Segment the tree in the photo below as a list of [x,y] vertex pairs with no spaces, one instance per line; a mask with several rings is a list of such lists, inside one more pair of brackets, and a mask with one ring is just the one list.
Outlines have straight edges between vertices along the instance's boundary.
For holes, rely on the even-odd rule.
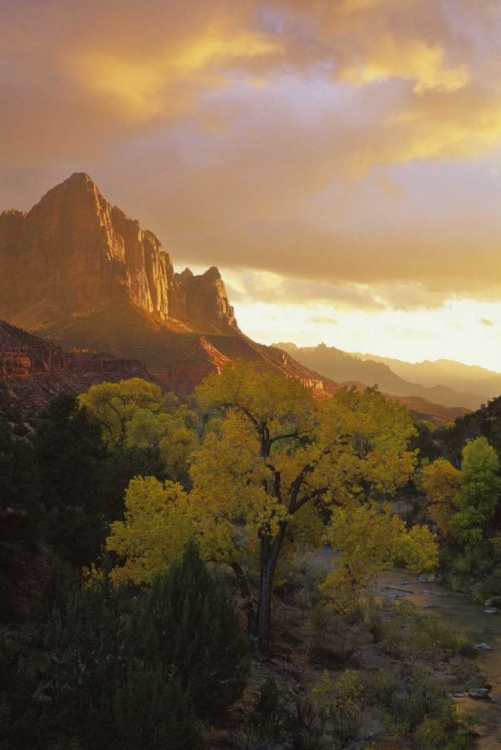
[[[237,577],[246,606],[251,643],[257,653],[265,654],[269,651],[272,595],[277,566],[283,551],[296,540],[318,542],[318,523],[312,522],[316,512],[323,521],[333,506],[344,506],[390,495],[407,480],[413,470],[415,455],[405,449],[414,429],[407,411],[400,404],[388,402],[375,388],[359,393],[354,390],[342,390],[334,397],[319,404],[308,389],[296,380],[249,365],[239,364],[227,366],[220,375],[210,376],[196,391],[199,408],[210,414],[219,414],[221,418],[205,435],[201,447],[193,454],[191,472],[193,488],[187,495],[167,484],[173,506],[162,495],[162,485],[136,486],[137,495],[133,516],[128,514],[122,527],[114,526],[108,546],[126,558],[125,565],[117,575],[137,581],[151,579],[174,551],[179,536],[177,512],[182,530],[188,517],[205,558],[230,565]],[[152,505],[144,492],[147,488],[162,515],[162,533],[156,533]],[[254,569],[259,579],[256,608],[253,600],[251,582]],[[117,530],[121,537],[121,547],[116,546]],[[155,541],[145,532],[150,527]]]
[[[145,598],[138,601],[134,615],[128,615],[119,595],[105,575],[82,589],[69,593],[62,607],[54,612],[45,633],[45,644],[53,657],[45,683],[51,699],[44,721],[57,726],[63,715],[65,728],[75,733],[90,748],[108,747],[123,750],[139,750],[146,747],[156,750],[189,750],[197,746],[197,726],[191,698],[181,685],[171,666],[162,664],[157,635],[153,626],[144,615]],[[141,630],[134,626],[135,620],[142,623]],[[205,654],[201,650],[197,655],[202,660]]]
[[30,566],[38,552],[43,523],[43,516],[40,505],[38,468],[32,446],[26,436],[22,434],[23,427],[21,417],[9,411],[0,400],[0,588],[2,592],[0,599],[0,622],[7,622],[25,617],[27,613],[26,595],[29,590]]
[[248,647],[240,627],[238,613],[224,583],[210,572],[200,556],[197,545],[191,541],[185,547],[182,559],[174,561],[167,573],[156,577],[146,596],[137,627],[138,634],[150,626],[155,630],[158,646],[157,657],[166,671],[177,675],[182,689],[191,696],[198,716],[213,720],[222,716],[229,706],[239,698],[245,686],[248,672]]
[[493,526],[501,494],[501,479],[499,475],[499,461],[495,451],[486,438],[482,436],[468,442],[462,450],[461,472],[444,459],[439,459],[423,469],[422,476],[422,486],[431,502],[429,506],[430,514],[444,536],[461,550],[472,552],[479,549],[496,531]]
[[59,394],[40,415],[40,425],[34,440],[35,457],[39,467],[39,479],[42,502],[48,515],[47,533],[50,540],[58,549],[77,566],[89,564],[99,552],[104,536],[105,524],[99,501],[99,492],[101,464],[106,456],[99,426],[85,408],[79,408],[78,398],[71,394]]
[[327,533],[327,537],[333,549],[337,552],[334,570],[328,574],[320,589],[329,596],[333,607],[339,611],[349,611],[357,605],[363,590],[379,572],[389,569],[398,561],[402,561],[411,572],[417,573],[431,571],[436,568],[438,561],[438,549],[434,536],[427,527],[417,526],[408,529],[404,521],[392,511],[390,505],[371,502],[367,504],[341,507],[335,508],[332,513],[332,521]]
[[[295,380],[250,365],[230,365],[219,375],[210,376],[197,390],[197,400],[201,408],[218,410],[225,415],[220,431],[207,434],[200,450],[195,454],[192,469],[194,485],[189,502],[206,556],[229,563],[237,575],[247,606],[251,638],[257,651],[266,655],[270,642],[271,606],[274,577],[282,549],[295,520],[307,505],[316,508],[365,501],[375,494],[390,494],[408,479],[414,467],[414,455],[405,449],[414,429],[407,411],[398,404],[389,402],[374,388],[358,394],[355,390],[343,390],[323,403],[316,402],[311,392]],[[256,611],[253,605],[245,568],[253,552],[258,558],[259,585]]]
[[432,463],[423,467],[421,474],[421,486],[430,501],[428,508],[431,517],[444,537],[448,536],[450,532],[449,523],[454,510],[456,498],[461,485],[461,472],[453,466],[450,462],[443,458],[439,458]]
[[105,382],[91,387],[88,391],[79,397],[80,405],[85,406],[102,427],[103,438],[110,449],[114,449],[123,445],[127,439],[129,426],[132,421],[135,429],[140,431],[141,426],[144,432],[150,436],[154,429],[150,415],[156,414],[161,410],[164,400],[161,388],[154,384],[139,378],[134,378],[116,383]]
[[456,497],[456,504],[457,512],[453,514],[450,520],[451,534],[465,550],[474,550],[479,548],[485,540],[490,538],[495,530],[490,526],[495,516],[501,493],[501,479],[499,475],[499,461],[494,449],[485,437],[480,437],[466,444],[462,452],[461,485]]
[[188,497],[181,485],[168,481],[162,483],[154,477],[136,477],[130,482],[125,495],[125,521],[116,521],[111,526],[111,531],[106,543],[107,549],[115,553],[125,560],[124,565],[115,567],[111,574],[112,579],[116,584],[129,583],[137,584],[151,583],[156,575],[166,570],[169,563],[181,556],[184,548],[193,533],[192,523],[188,506]]
[[177,397],[173,393],[163,394],[159,386],[138,378],[112,383],[106,382],[92,387],[79,397],[80,404],[85,407],[101,425],[103,438],[110,452],[134,448],[157,450],[163,461],[166,474],[171,480],[188,482],[188,470],[189,456],[199,446],[198,425],[197,416],[186,404],[179,404]]

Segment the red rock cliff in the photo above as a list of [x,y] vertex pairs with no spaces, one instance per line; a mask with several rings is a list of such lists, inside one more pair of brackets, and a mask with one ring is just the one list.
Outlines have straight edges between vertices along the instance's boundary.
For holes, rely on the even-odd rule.
[[218,270],[213,268],[201,276],[194,276],[188,269],[182,274],[174,274],[171,260],[153,233],[142,230],[138,222],[129,218],[117,207],[112,207],[102,195],[89,176],[83,173],[75,173],[66,181],[52,189],[26,214],[16,211],[7,211],[0,215],[0,315],[11,320],[20,314],[24,324],[35,330],[71,314],[88,313],[111,301],[128,298],[137,306],[162,320],[177,319],[199,331],[238,335],[238,327]]

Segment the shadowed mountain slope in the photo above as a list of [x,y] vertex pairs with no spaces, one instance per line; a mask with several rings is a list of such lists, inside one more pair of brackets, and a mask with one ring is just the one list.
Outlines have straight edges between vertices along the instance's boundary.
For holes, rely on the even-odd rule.
[[39,409],[47,405],[58,393],[67,392],[78,394],[86,390],[92,385],[105,381],[117,381],[134,377],[139,377],[151,381],[155,380],[141,362],[102,354],[69,353],[45,340],[26,332],[0,320],[0,385],[17,404],[22,411]]

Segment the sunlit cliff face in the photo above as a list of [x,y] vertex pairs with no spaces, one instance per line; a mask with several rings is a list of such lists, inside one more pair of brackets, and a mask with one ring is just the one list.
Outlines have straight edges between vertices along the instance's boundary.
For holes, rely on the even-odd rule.
[[498,0],[228,0],[143,0],[90,0],[81,4],[62,0],[5,0],[0,7],[0,208],[29,208],[43,192],[75,170],[88,171],[112,200],[152,229],[183,264],[218,265],[223,271],[242,329],[263,341],[290,339],[309,344],[322,340],[348,350],[367,350],[410,359],[445,356],[501,369],[501,8]]

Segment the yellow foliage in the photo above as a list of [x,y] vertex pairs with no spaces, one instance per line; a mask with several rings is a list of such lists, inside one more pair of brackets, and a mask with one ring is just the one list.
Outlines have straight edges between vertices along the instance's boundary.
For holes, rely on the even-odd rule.
[[449,533],[449,519],[454,511],[455,501],[461,486],[461,472],[445,459],[441,458],[422,468],[421,479],[421,486],[430,501],[428,508],[431,517],[436,524],[441,533],[446,537]]
[[[260,568],[260,595],[268,599],[282,552],[292,554],[295,546],[318,544],[326,506],[337,508],[334,528],[343,529],[355,552],[343,552],[357,583],[395,558],[396,539],[403,535],[401,522],[387,510],[381,516],[374,505],[365,509],[365,515],[359,513],[359,506],[375,495],[390,495],[407,480],[414,468],[415,454],[406,450],[408,441],[415,431],[406,409],[387,400],[375,389],[342,391],[320,405],[302,384],[273,371],[246,364],[231,364],[219,375],[211,375],[196,391],[196,398],[210,424],[199,447],[189,417],[182,407],[167,413],[160,402],[153,403],[152,416],[137,413],[137,409],[149,409],[148,404],[138,403],[124,415],[125,433],[131,428],[135,439],[158,439],[162,454],[176,467],[189,467],[193,487],[188,496],[180,485],[153,479],[134,479],[127,490],[125,522],[114,524],[106,546],[126,560],[113,574],[114,581],[146,582],[178,555],[189,536],[194,533],[204,555],[209,559],[240,566],[240,579],[255,562]],[[420,559],[424,539],[409,537],[406,548],[400,545],[400,554]],[[341,538],[333,546],[344,547]],[[376,528],[365,531],[374,522]]]
[[93,386],[85,393],[79,396],[80,405],[86,407],[89,411],[102,426],[104,439],[112,449],[125,443],[128,423],[133,419],[138,410],[146,410],[156,414],[160,409],[164,400],[160,387],[137,377],[115,383],[106,382]]
[[180,556],[184,547],[193,531],[188,508],[188,497],[181,485],[168,481],[163,484],[153,477],[136,477],[129,483],[125,498],[125,521],[113,523],[106,544],[108,550],[114,552],[125,560],[123,566],[115,568],[110,575],[115,584],[132,583],[138,585],[149,582],[159,573],[166,569],[170,562]]
[[414,527],[408,530],[403,520],[392,512],[391,508],[387,503],[381,507],[374,503],[334,509],[331,524],[326,536],[337,554],[333,571],[328,574],[320,589],[329,596],[332,607],[341,612],[348,611],[356,606],[363,590],[378,573],[392,567],[396,560],[402,560],[412,572],[430,571],[436,567],[438,550],[434,536],[427,527]]

